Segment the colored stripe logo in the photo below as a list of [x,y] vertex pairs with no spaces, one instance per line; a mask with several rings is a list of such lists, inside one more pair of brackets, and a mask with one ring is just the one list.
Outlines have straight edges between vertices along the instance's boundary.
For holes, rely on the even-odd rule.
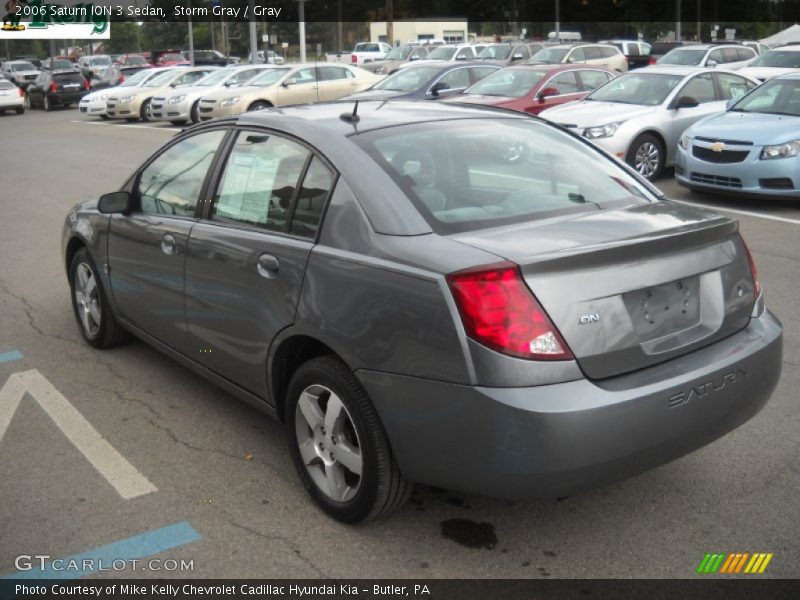
[[757,553],[739,552],[737,553],[706,553],[696,572],[700,574],[759,574],[763,573],[775,554],[771,553]]

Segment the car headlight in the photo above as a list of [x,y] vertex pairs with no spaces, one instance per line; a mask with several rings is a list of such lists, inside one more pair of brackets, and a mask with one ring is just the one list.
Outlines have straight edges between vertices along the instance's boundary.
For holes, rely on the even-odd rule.
[[129,95],[131,96],[126,96],[119,99],[119,103],[121,104],[125,104],[129,103],[133,101],[135,97],[134,95]]
[[588,139],[594,139],[605,138],[613,136],[617,131],[622,123],[623,122],[612,123],[601,126],[591,127],[585,129],[582,135]]
[[800,153],[800,140],[795,140],[785,143],[776,145],[766,146],[763,147],[760,158],[764,160],[795,157]]
[[375,68],[374,73],[380,75],[385,74],[385,68],[382,66],[380,66]]
[[220,104],[221,106],[226,107],[232,106],[236,104],[241,101],[241,97],[233,97],[223,100]]
[[691,138],[685,133],[684,132],[679,139],[679,146],[685,150],[688,150],[691,144]]
[[180,96],[171,97],[168,101],[169,104],[176,104],[181,102],[185,100],[187,96],[185,95],[178,95]]

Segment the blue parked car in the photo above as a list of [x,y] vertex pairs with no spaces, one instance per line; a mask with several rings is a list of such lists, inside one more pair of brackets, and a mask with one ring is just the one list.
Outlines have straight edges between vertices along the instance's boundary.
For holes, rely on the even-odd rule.
[[800,72],[771,79],[730,105],[726,112],[703,119],[688,129],[680,139],[676,159],[676,177],[679,184],[697,191],[733,193],[740,195],[764,197],[788,197],[797,198],[800,193]]

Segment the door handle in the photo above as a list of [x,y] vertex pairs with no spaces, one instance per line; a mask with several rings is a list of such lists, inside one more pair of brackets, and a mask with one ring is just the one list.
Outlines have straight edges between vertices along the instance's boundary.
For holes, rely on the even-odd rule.
[[279,270],[280,262],[278,258],[272,255],[266,253],[259,256],[257,263],[257,270],[260,275],[268,279],[274,279],[277,275]]
[[168,234],[163,235],[161,242],[161,249],[164,254],[169,255],[175,255],[178,251],[176,238],[172,234],[166,233]]

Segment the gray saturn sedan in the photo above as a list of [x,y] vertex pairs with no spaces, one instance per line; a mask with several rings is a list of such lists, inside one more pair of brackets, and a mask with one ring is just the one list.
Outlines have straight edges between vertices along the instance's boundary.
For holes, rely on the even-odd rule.
[[183,131],[147,160],[119,190],[74,207],[66,217],[62,252],[77,322],[88,344],[107,349],[134,334],[223,388],[284,421],[298,475],[314,500],[331,516],[350,523],[384,514],[404,503],[414,482],[502,498],[562,496],[656,466],[705,445],[745,422],[764,406],[781,374],[782,326],[765,307],[753,262],[734,220],[721,215],[667,200],[645,180],[586,141],[553,124],[521,114],[429,103],[342,102],[267,110],[209,122]]

